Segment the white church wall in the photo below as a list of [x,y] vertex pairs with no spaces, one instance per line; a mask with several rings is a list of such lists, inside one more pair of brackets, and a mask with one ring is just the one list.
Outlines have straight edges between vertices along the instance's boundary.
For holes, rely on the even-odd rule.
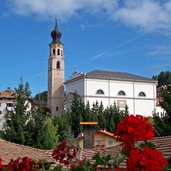
[[89,100],[90,107],[92,107],[94,102],[95,104],[96,102],[97,101],[100,106],[101,101],[102,102],[104,107],[107,108],[105,107],[109,106],[109,99],[104,97],[105,98],[97,97],[87,97],[87,98],[85,102],[86,104]]
[[134,85],[135,93],[135,97],[141,98],[138,96],[140,92],[144,92],[146,96],[146,98],[157,98],[155,97],[156,95],[155,91],[156,87],[155,89],[155,84],[149,83],[142,83],[136,82]]
[[152,116],[153,112],[155,108],[155,104],[154,100],[147,100],[143,99],[141,100],[135,100],[135,114],[139,114],[145,116]]
[[[109,96],[108,82],[106,80],[94,79],[86,79],[86,88],[85,86],[86,90],[86,95],[89,96],[97,96],[97,98],[101,96]],[[102,90],[104,93],[104,95],[100,95],[96,94],[97,90]]]
[[126,93],[126,97],[133,97],[133,84],[131,82],[123,81],[115,81],[111,80],[110,83],[110,96],[116,96],[114,97],[118,96],[118,92],[120,91],[124,91]]
[[[98,103],[102,102],[105,108],[110,106],[114,104],[114,102],[119,106],[121,110],[124,110],[126,105],[128,106],[130,115],[131,114],[141,114],[145,116],[152,116],[152,113],[155,108],[156,98],[156,84],[154,83],[149,83],[125,81],[109,80],[96,79],[84,78],[84,82],[83,79],[82,79],[78,81],[74,81],[74,83],[68,83],[67,86],[67,92],[73,92],[76,90],[78,94],[82,97],[83,100],[86,104],[88,100],[90,104],[91,107],[97,100],[99,102]],[[146,96],[142,97],[138,96],[139,92],[144,92]],[[103,94],[96,94],[97,90],[101,90],[105,93]],[[119,90],[120,91],[124,91],[126,95],[118,95]]]
[[74,82],[68,83],[66,86],[66,94],[70,93],[71,92],[75,93],[76,91],[78,95],[83,96],[84,94],[84,81],[85,80],[81,79],[79,80],[78,80]]

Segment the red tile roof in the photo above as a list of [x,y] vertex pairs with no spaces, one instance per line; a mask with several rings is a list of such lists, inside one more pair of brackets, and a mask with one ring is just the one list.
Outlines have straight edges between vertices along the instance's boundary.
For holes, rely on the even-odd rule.
[[38,160],[40,159],[44,159],[51,163],[55,162],[54,161],[51,156],[51,152],[47,150],[42,150],[26,146],[17,144],[0,139],[0,157],[2,158],[2,162],[5,166],[10,160],[11,159],[17,159],[18,157],[22,157],[21,158],[26,156],[32,159]]
[[1,92],[0,93],[0,98],[14,98],[15,92],[13,90],[9,89],[6,90]]
[[[105,155],[109,154],[113,157],[112,158],[116,157],[117,154],[121,151],[122,147],[122,145],[117,145],[119,146],[105,148],[99,149],[83,149],[82,154],[82,158],[85,158],[91,161],[92,162],[93,162],[92,157],[98,152],[100,152],[101,155]],[[170,157],[171,159],[171,136],[166,136],[168,137],[156,137],[151,141],[156,147],[156,149],[160,151],[164,157],[168,160]],[[122,164],[121,162],[121,167],[124,168],[126,167],[126,162],[125,160]]]
[[114,137],[114,133],[109,132],[104,130],[98,130],[98,132],[102,133],[109,136]]

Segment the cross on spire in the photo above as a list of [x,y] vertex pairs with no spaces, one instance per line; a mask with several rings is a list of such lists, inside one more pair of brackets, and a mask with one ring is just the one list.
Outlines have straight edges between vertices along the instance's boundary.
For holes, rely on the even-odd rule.
[[58,28],[57,23],[57,16],[55,16],[55,28]]

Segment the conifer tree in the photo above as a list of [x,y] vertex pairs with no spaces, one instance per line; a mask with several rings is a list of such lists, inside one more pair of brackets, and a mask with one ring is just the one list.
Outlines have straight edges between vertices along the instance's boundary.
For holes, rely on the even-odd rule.
[[21,144],[25,144],[25,129],[27,121],[29,117],[28,105],[28,101],[31,93],[29,88],[29,84],[27,82],[24,84],[22,79],[21,78],[18,87],[19,88],[15,88],[15,96],[14,111],[8,112],[6,115],[6,121],[4,124],[2,133],[2,137],[7,140],[13,142]]
[[52,120],[47,113],[40,105],[37,105],[32,108],[30,117],[27,123],[26,127],[25,136],[27,140],[25,144],[36,148],[45,149],[50,149],[54,147],[57,143],[58,139],[57,130],[57,125],[54,125]]
[[26,134],[26,138],[27,140],[26,145],[32,146],[33,147],[42,149],[44,148],[42,143],[43,139],[43,135],[44,131],[45,121],[46,117],[44,112],[40,105],[32,107],[31,116],[28,121],[26,128],[27,129]]
[[88,122],[86,121],[91,121],[91,112],[90,108],[89,101],[88,101],[85,107],[85,112],[82,117],[83,117],[83,121]]
[[81,127],[80,123],[83,119],[82,116],[84,112],[85,114],[85,106],[81,101],[81,100],[78,96],[76,92],[74,95],[74,96],[71,107],[70,117],[71,119],[71,127],[73,134],[74,132],[74,137],[77,137],[80,132],[82,132],[82,125]]
[[43,140],[42,143],[43,149],[50,149],[54,148],[57,144],[58,140],[57,131],[57,126],[54,126],[54,125],[51,118],[47,117],[46,118],[46,119],[44,123],[43,133],[42,136]]
[[60,141],[62,141],[67,139],[69,135],[71,136],[73,135],[70,135],[71,131],[70,118],[67,116],[70,114],[63,114],[63,115],[55,117],[53,120],[54,125],[58,127],[58,136]]

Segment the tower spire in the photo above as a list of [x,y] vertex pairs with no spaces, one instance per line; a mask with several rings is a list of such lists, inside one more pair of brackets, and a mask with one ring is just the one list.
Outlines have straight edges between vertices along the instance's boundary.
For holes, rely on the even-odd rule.
[[52,40],[52,44],[53,43],[61,44],[60,37],[61,39],[62,34],[58,28],[57,22],[57,18],[55,15],[55,26],[51,33]]
[[64,60],[63,49],[63,45],[60,40],[62,33],[59,31],[57,23],[57,18],[55,15],[55,23],[54,28],[51,33],[52,38],[52,42],[49,44],[50,48],[50,53],[48,61],[48,106],[51,111],[52,117],[56,116],[55,115],[64,113],[64,70]]
[[58,29],[57,22],[57,16],[55,16],[55,28]]

